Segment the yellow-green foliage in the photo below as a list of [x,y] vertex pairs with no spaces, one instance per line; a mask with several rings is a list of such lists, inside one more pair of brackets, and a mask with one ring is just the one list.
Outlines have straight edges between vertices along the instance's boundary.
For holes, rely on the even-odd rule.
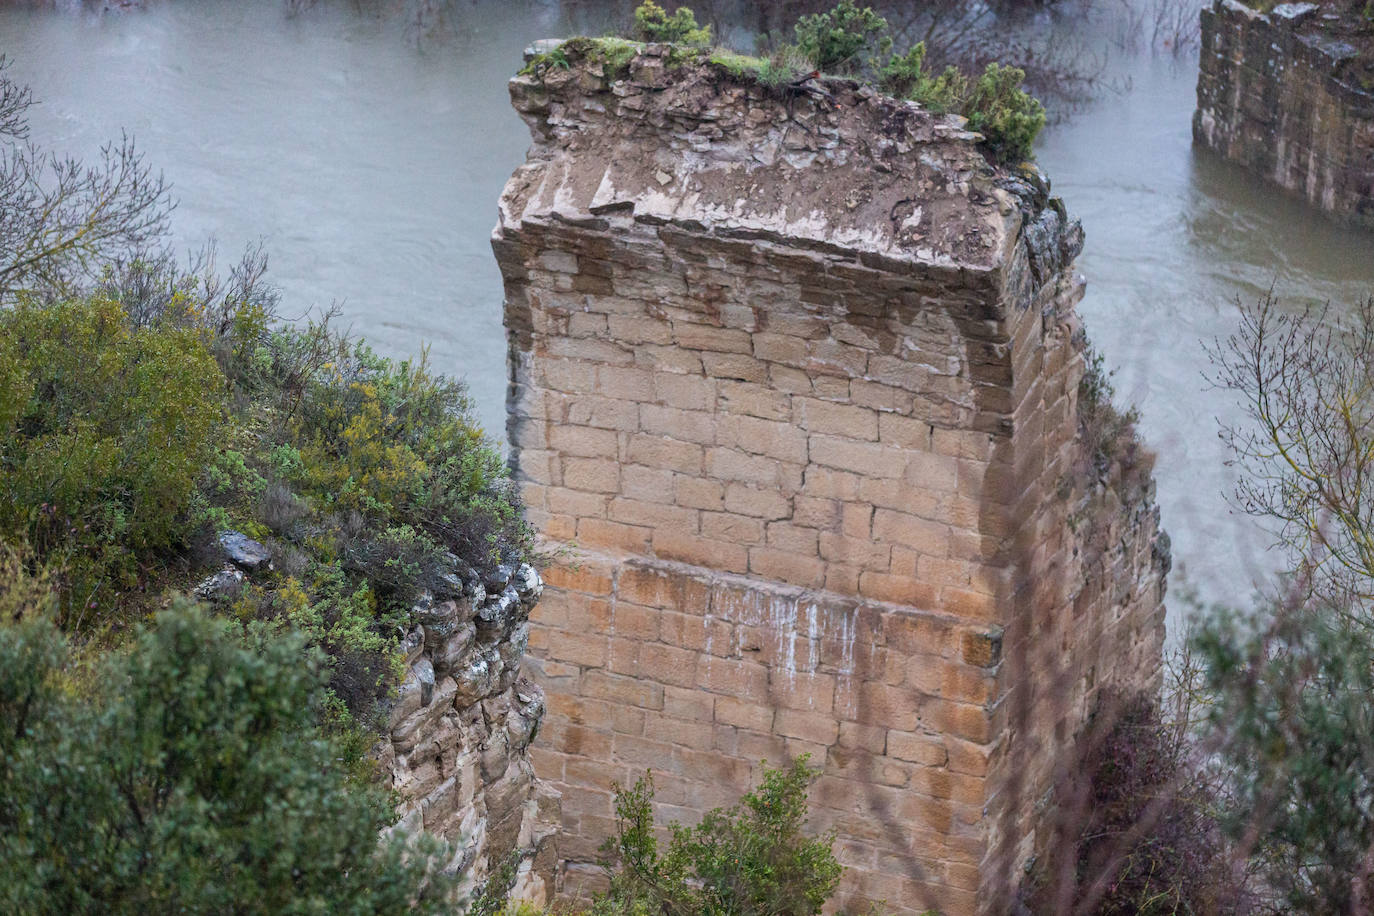
[[0,536],[27,541],[47,562],[60,568],[65,610],[94,618],[110,609],[187,536],[195,487],[213,453],[224,424],[225,380],[209,350],[207,337],[200,329],[165,326],[132,327],[122,306],[111,300],[96,296],[48,305],[23,302],[0,314]]
[[311,424],[297,424],[303,473],[301,481],[327,501],[343,508],[390,513],[396,506],[421,498],[429,468],[408,444],[390,435],[395,418],[384,414],[375,383],[355,382],[346,384],[336,375],[339,397],[327,398]]
[[307,633],[333,659],[331,686],[353,711],[365,710],[395,679],[394,637],[402,618],[421,593],[461,561],[478,567],[522,556],[530,538],[504,464],[473,421],[464,387],[429,370],[426,360],[393,362],[335,334],[325,324],[274,331],[259,342],[248,365],[233,373],[248,399],[252,424],[242,430],[244,461],[220,459],[207,474],[205,514],[266,541],[283,557],[277,572],[256,579],[232,605],[239,617],[276,620]]
[[775,89],[798,78],[804,71],[795,54],[788,53],[789,49],[785,49],[769,57],[748,56],[721,49],[709,55],[708,63],[736,80],[745,80]]
[[642,47],[637,43],[623,39],[609,37],[594,40],[592,58],[601,61],[604,76],[609,80],[615,80],[627,75],[630,63]]
[[708,57],[708,62],[717,67],[736,79],[742,79],[746,77],[755,78],[766,62],[766,58],[740,54],[728,49],[717,49]]
[[705,27],[698,26],[694,13],[689,7],[678,7],[671,16],[653,0],[644,0],[634,12],[635,25],[634,30],[635,37],[643,41],[668,42],[700,46],[707,46],[711,40],[711,31],[709,25]]

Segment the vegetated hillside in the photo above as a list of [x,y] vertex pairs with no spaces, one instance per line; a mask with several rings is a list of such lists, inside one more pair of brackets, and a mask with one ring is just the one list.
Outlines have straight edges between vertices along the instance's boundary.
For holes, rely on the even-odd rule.
[[0,59],[0,663],[0,911],[31,913],[187,911],[393,913],[451,911],[455,901],[454,851],[433,838],[378,834],[396,822],[396,798],[375,781],[367,752],[404,662],[400,642],[415,609],[510,575],[530,544],[503,460],[473,421],[463,386],[416,361],[388,361],[320,320],[291,326],[277,319],[275,293],[262,282],[266,259],[254,251],[222,277],[210,251],[183,270],[163,247],[170,201],[166,187],[126,139],[87,163],[52,155],[28,136],[29,91],[9,80]]
[[51,571],[64,628],[81,636],[108,636],[189,589],[236,619],[301,631],[330,657],[331,685],[343,708],[361,714],[392,685],[393,655],[405,616],[422,596],[458,588],[480,568],[521,558],[529,543],[516,498],[498,454],[473,423],[463,388],[417,361],[389,361],[332,330],[327,321],[296,327],[275,324],[271,296],[258,285],[251,261],[235,272],[239,279],[207,298],[204,283],[156,264],[133,263],[111,273],[95,290],[55,298],[20,294],[0,316],[0,424],[5,460],[0,469],[0,536],[29,551],[32,563]]

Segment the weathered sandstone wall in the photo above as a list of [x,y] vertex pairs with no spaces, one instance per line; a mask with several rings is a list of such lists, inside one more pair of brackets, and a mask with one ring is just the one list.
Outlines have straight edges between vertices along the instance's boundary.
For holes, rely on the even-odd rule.
[[1104,684],[1157,684],[1166,564],[1148,479],[1131,484],[1120,459],[1092,460],[1076,442],[1083,341],[1073,312],[1083,287],[1072,271],[1082,234],[1033,169],[995,169],[960,124],[840,80],[826,83],[833,100],[746,84],[710,66],[673,66],[670,49],[650,45],[618,76],[571,48],[567,65],[511,80],[512,101],[533,130],[534,146],[504,192],[493,243],[505,279],[511,374],[509,434],[530,517],[552,543],[569,547],[532,619],[528,668],[548,693],[549,715],[534,747],[535,770],[562,792],[562,892],[578,894],[613,826],[612,784],[653,768],[660,815],[688,821],[739,796],[765,759],[776,765],[805,752],[825,771],[813,791],[814,825],[838,831],[846,905],[882,900],[899,913],[1001,913],[1039,839],[1056,764]]
[[1374,228],[1374,51],[1374,29],[1365,37],[1342,35],[1343,27],[1311,3],[1286,3],[1265,15],[1236,0],[1217,0],[1202,12],[1202,44],[1193,131],[1195,142],[1241,164],[1327,212]]
[[455,870],[468,874],[468,892],[479,886],[489,873],[515,861],[515,898],[541,903],[547,900],[556,863],[557,792],[535,778],[529,747],[544,714],[544,694],[538,686],[520,675],[520,664],[529,639],[529,615],[545,588],[533,567],[522,565],[452,576],[452,591],[427,596],[412,612],[412,624],[403,641],[407,673],[389,713],[388,733],[373,751],[381,770],[404,800],[399,828],[412,833],[423,830],[456,844]]

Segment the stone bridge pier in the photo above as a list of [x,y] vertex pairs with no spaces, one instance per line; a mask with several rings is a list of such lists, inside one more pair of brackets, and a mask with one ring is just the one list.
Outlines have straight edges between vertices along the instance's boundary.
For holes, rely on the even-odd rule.
[[945,915],[1006,912],[1025,866],[1046,838],[1056,768],[1105,684],[1150,689],[1158,684],[1167,556],[1148,479],[1127,487],[1119,458],[1096,460],[1077,442],[1083,343],[1074,310],[1084,288],[1072,269],[1083,235],[1034,169],[992,166],[958,118],[940,117],[841,80],[828,83],[833,101],[787,96],[703,64],[674,66],[669,48],[650,45],[615,79],[590,54],[568,50],[569,65],[511,80],[511,98],[534,135],[527,160],[507,184],[492,242],[505,280],[510,379],[508,435],[531,521],[558,554],[532,621],[528,670],[547,692],[548,715],[533,748],[536,773],[562,791],[561,892],[584,893],[613,822],[612,787],[653,769],[659,816],[688,822],[739,797],[760,771],[806,753],[823,772],[812,790],[812,825],[836,831],[846,912],[880,900],[900,915],[936,908]]

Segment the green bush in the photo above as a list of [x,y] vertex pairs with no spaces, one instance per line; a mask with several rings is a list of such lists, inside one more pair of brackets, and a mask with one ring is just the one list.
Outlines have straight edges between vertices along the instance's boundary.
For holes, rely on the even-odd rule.
[[1197,635],[1214,701],[1211,722],[1226,777],[1225,824],[1242,853],[1248,855],[1265,888],[1273,890],[1272,912],[1316,914],[1367,912],[1370,905],[1369,850],[1374,847],[1374,711],[1369,699],[1374,695],[1374,631],[1367,620],[1352,619],[1349,609],[1306,597],[1297,586],[1291,595],[1250,620],[1225,612],[1208,619]]
[[1046,114],[1042,104],[1021,88],[1025,75],[1021,69],[991,63],[975,83],[963,109],[973,129],[983,134],[990,149],[997,158],[1004,160],[1027,159],[1033,157],[1032,144],[1046,123]]
[[904,54],[894,54],[878,69],[878,85],[885,92],[898,98],[911,98],[924,81],[928,80],[924,67],[926,52],[925,42],[919,42]]
[[[353,776],[344,748],[317,725],[324,698],[320,659],[298,639],[242,632],[181,603],[138,630],[126,650],[108,654],[83,671],[69,662],[64,640],[42,614],[31,611],[43,589],[11,561],[0,584],[0,604],[7,613],[0,629],[0,744],[0,911],[31,914],[196,912],[359,914],[445,912],[453,881],[441,872],[449,852],[429,837],[377,839],[394,818],[392,799],[382,790]],[[26,606],[13,622],[16,603]]]
[[122,596],[148,581],[166,556],[189,536],[196,485],[219,444],[225,424],[225,380],[209,350],[205,333],[197,328],[131,325],[124,307],[109,298],[94,296],[44,306],[25,300],[0,313],[0,536],[26,541],[47,563],[62,567],[64,617],[98,618],[118,607]]
[[935,78],[924,71],[925,45],[919,43],[903,55],[894,55],[878,71],[879,87],[896,96],[913,100],[930,110],[940,113],[957,112],[968,118],[970,127],[984,135],[988,149],[997,159],[1005,161],[1029,159],[1033,156],[1033,144],[1046,122],[1046,114],[1042,104],[1023,90],[1024,71],[991,63],[975,82],[955,68],[949,67]]
[[832,852],[833,835],[810,837],[804,834],[807,788],[818,773],[807,766],[805,754],[786,770],[766,769],[760,787],[744,795],[735,807],[709,811],[695,828],[670,825],[671,841],[661,856],[652,821],[653,783],[649,774],[628,789],[618,790],[615,803],[617,835],[605,845],[614,865],[609,892],[591,909],[592,916],[629,916],[642,913],[706,916],[800,916],[819,913],[838,883],[842,870]]
[[857,8],[852,0],[842,0],[831,11],[800,17],[795,27],[796,43],[801,52],[811,60],[816,68],[824,72],[842,74],[855,74],[872,67],[875,61],[891,51],[892,43],[887,20],[869,7]]
[[678,7],[670,17],[661,6],[652,0],[644,0],[634,12],[634,37],[642,41],[681,43],[690,45],[705,46],[711,42],[711,31],[709,25],[705,27],[698,26],[694,12],[688,7]]

